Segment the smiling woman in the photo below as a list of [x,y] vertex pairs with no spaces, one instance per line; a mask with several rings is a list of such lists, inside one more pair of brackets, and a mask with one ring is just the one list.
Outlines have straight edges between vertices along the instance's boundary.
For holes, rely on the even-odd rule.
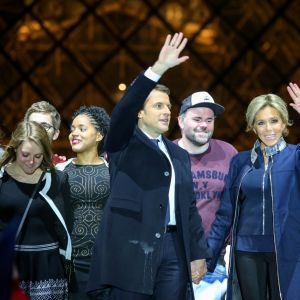
[[[300,292],[299,284],[300,272],[299,254],[300,250],[299,228],[300,208],[299,200],[300,192],[300,145],[294,145],[286,143],[284,138],[288,133],[287,127],[291,125],[286,104],[282,98],[274,94],[266,94],[254,98],[248,106],[246,114],[247,130],[252,131],[257,135],[257,140],[251,150],[238,153],[232,160],[220,207],[208,238],[209,249],[213,258],[208,269],[213,270],[225,239],[231,231],[231,241],[230,270],[228,282],[227,299],[265,300],[270,299],[297,299]],[[300,90],[296,84],[290,84],[287,89],[295,103],[289,104],[300,114]]]
[[15,178],[26,182],[37,183],[38,179],[42,172],[48,169],[53,169],[51,158],[51,153],[50,142],[47,134],[43,127],[34,122],[24,122],[19,124],[19,125],[12,135],[12,137],[6,151],[3,155],[1,161],[3,165],[9,163],[6,168]]
[[[94,106],[81,106],[73,115],[73,119],[70,130],[69,139],[72,151],[76,153],[76,157],[69,159],[66,163],[58,164],[56,167],[68,174],[68,179],[70,187],[70,193],[71,213],[73,221],[72,232],[71,234],[73,247],[74,269],[74,275],[71,285],[70,300],[80,300],[89,299],[85,292],[89,274],[92,252],[97,232],[102,219],[103,210],[110,191],[108,166],[104,156],[101,156],[102,150],[101,144],[108,130],[109,122],[109,116],[103,108]],[[105,295],[100,299],[106,299]]]
[[0,236],[7,226],[15,218],[21,219],[16,237],[15,252],[15,263],[19,272],[20,286],[32,300],[44,299],[48,300],[55,299],[63,300],[68,299],[68,288],[63,261],[59,249],[65,249],[66,259],[71,257],[71,240],[66,226],[64,210],[65,200],[64,196],[68,191],[66,176],[61,172],[55,170],[51,160],[52,155],[50,147],[50,142],[46,130],[36,122],[28,122],[24,121],[18,125],[12,136],[8,146],[3,155],[0,162],[1,169],[0,176],[1,187],[0,196]]

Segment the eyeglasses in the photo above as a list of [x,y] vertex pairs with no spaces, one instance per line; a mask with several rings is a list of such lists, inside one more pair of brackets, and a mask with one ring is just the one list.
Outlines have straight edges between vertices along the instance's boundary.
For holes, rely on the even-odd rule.
[[54,132],[56,130],[55,127],[50,124],[46,122],[40,122],[42,123],[38,123],[42,126],[43,126],[46,131],[50,131],[53,127]]

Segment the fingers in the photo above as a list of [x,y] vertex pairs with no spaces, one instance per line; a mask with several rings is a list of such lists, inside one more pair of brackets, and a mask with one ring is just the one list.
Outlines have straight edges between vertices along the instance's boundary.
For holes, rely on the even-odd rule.
[[168,34],[165,41],[164,46],[165,47],[169,46],[170,44],[171,39],[171,35],[169,34]]
[[300,114],[300,89],[296,83],[292,83],[290,82],[287,87],[287,90],[290,96],[294,102],[295,103],[289,103],[290,106],[294,109]]
[[300,89],[296,83],[289,83],[288,87],[287,85],[287,90],[291,97],[294,101],[298,100],[299,102],[300,98]]
[[300,104],[298,104],[290,103],[289,105],[300,114]]
[[166,38],[164,46],[174,47],[177,48],[180,44],[183,37],[183,33],[179,32],[181,33],[175,33],[172,37],[169,33]]
[[182,63],[189,59],[189,57],[188,56],[184,56],[180,57],[181,52],[184,48],[187,43],[187,39],[183,37],[183,33],[179,32],[181,33],[175,33],[172,37],[169,33],[166,38],[164,45],[161,49],[157,60],[152,67],[152,71],[157,74],[161,76],[169,69]]
[[192,274],[192,282],[195,284],[199,284],[201,280],[202,280],[205,275],[206,274],[202,274],[202,275],[198,272],[196,272]]
[[192,282],[195,284],[199,284],[199,283],[205,275],[207,272],[206,262],[205,259],[200,259],[191,262],[191,272]]
[[194,279],[196,281],[198,281],[202,280],[203,276],[204,278],[207,272],[206,268],[205,270],[197,271],[192,272],[192,279],[194,283]]
[[175,33],[170,41],[169,46],[175,47],[174,46],[176,45],[178,36],[181,34],[179,33]]
[[185,37],[177,47],[180,52],[184,49],[188,41],[187,37],[186,39]]
[[192,282],[197,285],[200,283],[201,279],[200,278],[198,279],[192,279]]
[[199,272],[194,272],[192,275],[192,282],[195,284],[199,284],[199,283],[201,279]]
[[288,86],[288,87],[296,93],[296,92],[300,92],[300,89],[296,83],[294,83],[290,82]]
[[[188,39],[183,37],[183,33],[181,32],[179,33],[175,33],[173,37],[170,36],[168,40],[168,47],[173,49],[176,50],[176,53],[181,53],[185,47],[188,41]],[[189,59],[189,56],[183,56],[177,58],[179,64],[184,62]]]
[[[168,46],[173,47],[177,49],[181,52],[185,47],[187,43],[188,39],[183,37],[183,33],[181,32],[177,33],[175,33],[171,39],[171,36],[169,36],[168,42]],[[167,43],[167,40],[166,41]]]
[[177,48],[181,42],[183,37],[183,33],[181,32],[179,33],[175,33],[170,42],[170,46],[175,47]]

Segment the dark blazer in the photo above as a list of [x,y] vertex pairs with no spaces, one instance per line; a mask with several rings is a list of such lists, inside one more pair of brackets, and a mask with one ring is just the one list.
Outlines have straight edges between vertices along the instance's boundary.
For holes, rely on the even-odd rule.
[[[104,215],[96,241],[90,276],[89,291],[98,289],[102,285],[111,285],[129,291],[147,294],[152,294],[158,265],[158,254],[164,232],[164,225],[171,175],[171,166],[163,154],[136,125],[138,111],[142,109],[144,102],[156,83],[141,74],[132,84],[112,113],[110,130],[107,136],[105,147],[108,154],[111,177],[111,193],[105,208]],[[174,166],[176,183],[175,192],[176,219],[179,237],[182,245],[187,268],[190,274],[190,261],[207,257],[206,243],[200,219],[194,201],[190,163],[188,153],[164,137],[163,138]]]

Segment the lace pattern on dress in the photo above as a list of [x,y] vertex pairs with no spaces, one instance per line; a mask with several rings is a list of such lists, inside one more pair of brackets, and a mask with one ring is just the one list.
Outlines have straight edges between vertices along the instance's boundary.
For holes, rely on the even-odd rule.
[[31,300],[67,300],[68,298],[68,289],[67,280],[65,279],[48,279],[50,280],[32,281],[20,281],[20,282],[19,286],[24,290],[26,294],[28,294]]

